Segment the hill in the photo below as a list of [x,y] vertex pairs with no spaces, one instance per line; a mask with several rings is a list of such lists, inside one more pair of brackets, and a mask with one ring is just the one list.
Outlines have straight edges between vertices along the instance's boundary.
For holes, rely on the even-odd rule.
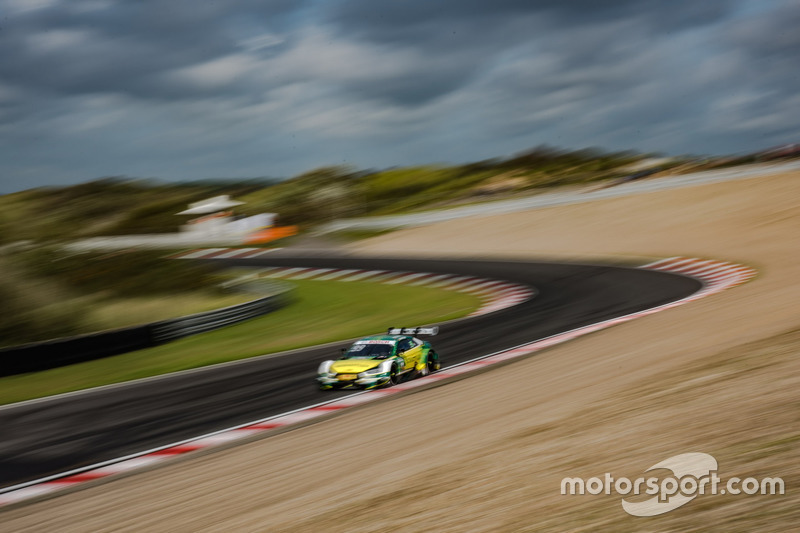
[[41,188],[0,196],[0,245],[21,241],[46,243],[109,235],[174,233],[186,220],[174,215],[189,204],[212,196],[226,194],[246,203],[236,213],[247,215],[268,212],[278,213],[281,223],[308,226],[340,217],[391,213],[467,201],[473,201],[515,194],[528,194],[555,186],[586,183],[625,176],[625,166],[645,157],[629,153],[607,153],[597,150],[563,151],[545,147],[539,147],[513,157],[455,166],[437,165],[399,168],[377,171],[365,171],[344,167],[325,167],[282,181],[271,179],[241,180],[221,180],[176,183],[108,177],[73,186]]

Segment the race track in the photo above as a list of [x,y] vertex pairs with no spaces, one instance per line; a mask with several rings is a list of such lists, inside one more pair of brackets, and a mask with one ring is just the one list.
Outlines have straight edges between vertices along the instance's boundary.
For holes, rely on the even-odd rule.
[[[340,346],[329,345],[125,384],[0,408],[0,423],[4,436],[0,445],[0,488],[87,466],[274,415],[347,394],[317,391],[314,380],[319,362],[337,355]],[[661,305],[687,296],[702,288],[699,280],[651,270],[605,266],[527,262],[406,260],[344,257],[293,257],[276,255],[255,259],[215,260],[238,266],[284,266],[395,270],[446,273],[506,280],[534,286],[538,291],[536,298],[501,311],[448,324],[433,341],[446,366],[579,327]]]

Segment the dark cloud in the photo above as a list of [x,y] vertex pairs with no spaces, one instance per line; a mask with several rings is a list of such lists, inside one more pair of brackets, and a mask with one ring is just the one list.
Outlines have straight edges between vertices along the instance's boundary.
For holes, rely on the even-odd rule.
[[66,94],[115,91],[149,97],[174,96],[172,86],[162,84],[159,75],[174,69],[233,53],[239,49],[243,29],[256,28],[267,31],[285,27],[289,16],[304,4],[287,0],[222,2],[183,0],[164,2],[153,0],[128,0],[104,3],[73,1],[63,1],[41,9],[12,13],[5,22],[3,34],[4,59],[0,64],[0,80],[16,85]]
[[328,15],[329,19],[347,33],[375,41],[401,42],[423,44],[420,40],[432,41],[460,29],[467,30],[478,39],[495,25],[512,23],[515,18],[538,19],[561,28],[628,18],[638,18],[650,27],[666,31],[707,24],[720,19],[730,12],[735,3],[730,0],[699,2],[692,0],[612,0],[608,1],[586,0],[442,0],[435,2],[423,0],[410,0],[394,3],[385,3],[368,0],[346,0],[332,5]]
[[696,153],[744,151],[800,138],[800,119],[791,110],[800,106],[800,77],[795,66],[800,53],[800,9],[795,1],[757,0],[482,1],[464,0],[377,2],[372,0],[176,1],[136,0],[0,0],[0,48],[0,144],[6,152],[0,160],[0,174],[13,181],[16,176],[61,176],[64,180],[88,179],[101,174],[132,174],[184,178],[226,175],[292,174],[316,165],[347,162],[367,166],[478,159],[517,151],[539,143]]
[[[730,13],[734,1],[699,2],[692,0],[622,0],[603,2],[592,0],[563,1],[555,0],[524,1],[520,0],[448,0],[436,2],[417,0],[389,4],[365,0],[348,0],[333,5],[327,17],[342,35],[372,43],[417,51],[420,56],[420,72],[413,72],[419,98],[409,100],[406,84],[400,84],[396,90],[389,89],[392,80],[386,80],[384,89],[367,92],[371,96],[385,98],[401,103],[417,103],[442,96],[467,82],[510,49],[526,43],[535,43],[538,49],[550,50],[558,41],[566,69],[615,60],[615,48],[622,41],[641,47],[641,41],[718,21]],[[447,59],[447,73],[423,67],[428,59],[441,63]],[[612,29],[592,39],[587,37],[606,27]]]
[[796,69],[800,55],[800,9],[795,2],[786,2],[774,11],[768,11],[732,23],[720,37],[721,44],[733,48],[754,61],[753,65],[761,72],[773,72],[799,80]]

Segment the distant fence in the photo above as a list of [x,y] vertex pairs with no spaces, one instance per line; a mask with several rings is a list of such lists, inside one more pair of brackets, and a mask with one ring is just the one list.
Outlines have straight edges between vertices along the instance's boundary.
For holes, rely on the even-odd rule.
[[284,306],[289,300],[288,291],[244,303],[203,313],[137,326],[23,345],[0,349],[0,377],[44,370],[111,356],[154,346],[184,337],[213,330],[271,312]]

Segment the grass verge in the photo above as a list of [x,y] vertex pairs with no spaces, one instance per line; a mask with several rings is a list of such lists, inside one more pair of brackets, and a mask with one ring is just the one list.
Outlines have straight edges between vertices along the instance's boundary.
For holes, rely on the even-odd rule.
[[173,372],[380,332],[391,326],[413,326],[465,316],[477,308],[480,302],[476,296],[441,289],[363,282],[303,281],[293,282],[295,302],[285,308],[265,316],[215,331],[180,340],[158,347],[45,371],[0,379],[0,404],[4,404]]

